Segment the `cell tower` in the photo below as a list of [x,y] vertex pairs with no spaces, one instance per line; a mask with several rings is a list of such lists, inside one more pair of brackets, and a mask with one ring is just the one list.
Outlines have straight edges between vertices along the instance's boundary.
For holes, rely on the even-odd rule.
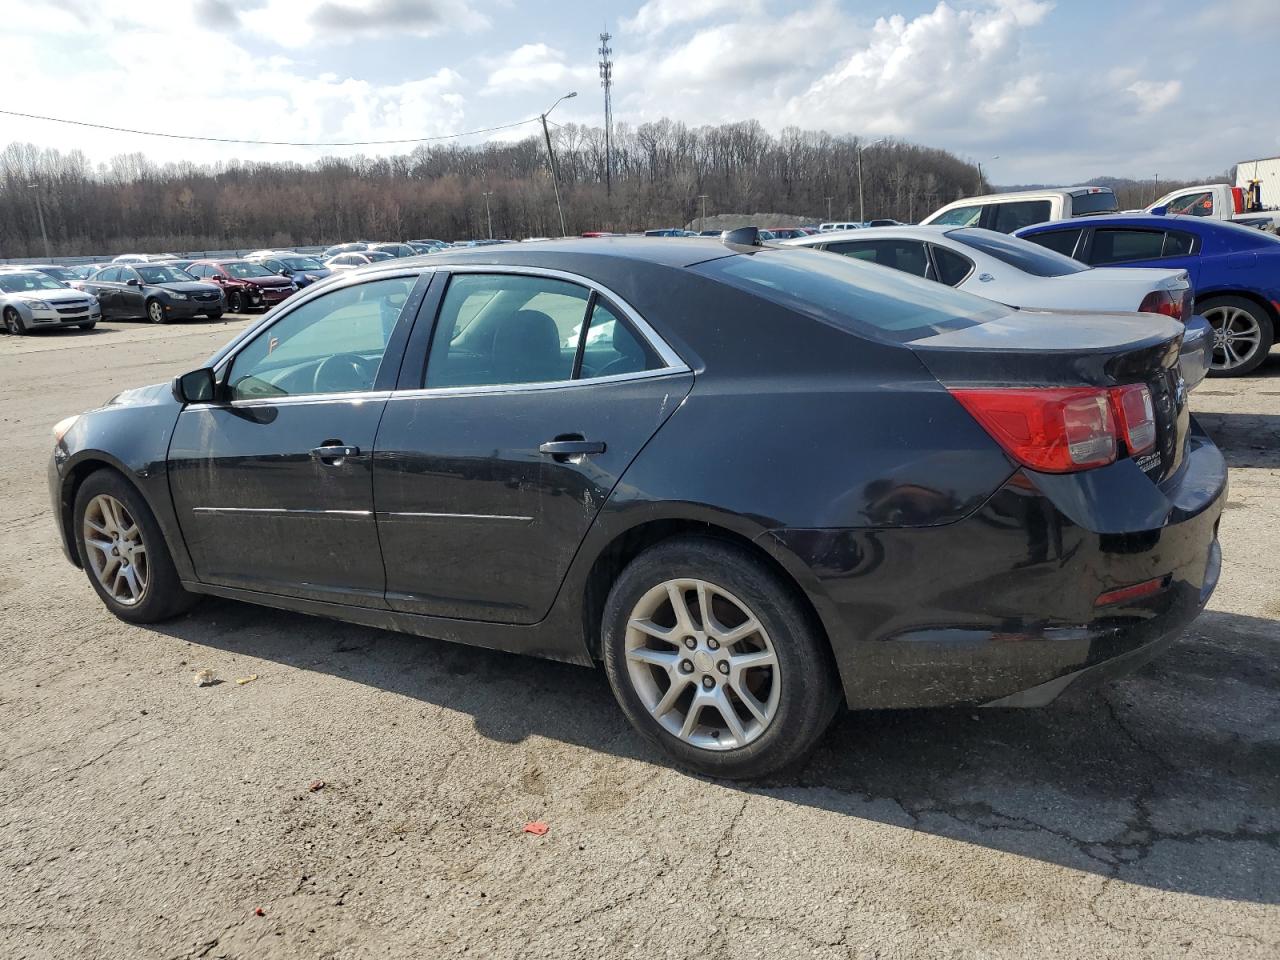
[[607,196],[611,196],[611,139],[612,119],[611,96],[613,62],[610,58],[612,51],[609,44],[612,35],[606,30],[599,35],[600,46],[598,51],[600,55],[599,73],[604,94],[605,167]]

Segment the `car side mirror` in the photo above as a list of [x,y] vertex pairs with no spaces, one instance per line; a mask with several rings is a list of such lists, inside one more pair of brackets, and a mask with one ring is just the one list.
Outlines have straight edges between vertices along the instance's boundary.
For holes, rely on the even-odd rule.
[[212,368],[203,368],[175,377],[172,383],[172,389],[175,399],[184,404],[214,402],[216,395],[216,384],[215,373]]
[[1151,215],[1162,216],[1168,214],[1168,205],[1161,205],[1152,208],[1149,212]]
[[131,278],[126,281],[126,285],[131,286],[140,286],[141,282],[138,278]]
[[291,277],[291,272],[287,269],[282,269],[278,272],[280,276],[287,278]]

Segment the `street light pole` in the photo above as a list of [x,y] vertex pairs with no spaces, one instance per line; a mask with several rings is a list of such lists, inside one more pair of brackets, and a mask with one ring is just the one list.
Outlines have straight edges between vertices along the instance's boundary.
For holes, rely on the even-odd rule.
[[[865,216],[863,192],[862,159],[862,154],[865,149],[860,143],[858,147],[857,158],[858,195],[859,201],[859,215],[860,223],[866,223]],[[885,142],[885,137],[866,145],[868,147],[874,146]]]
[[706,229],[705,221],[707,216],[706,211],[706,202],[709,196],[704,194],[696,197],[702,201],[701,209],[702,213],[700,225],[700,229]]
[[[977,161],[978,175],[978,190],[980,194],[983,191],[985,182],[981,161]],[[1000,159],[1000,155],[995,155],[990,158],[992,160],[996,160]]]
[[43,244],[45,259],[52,259],[43,215],[40,191],[40,185],[36,183],[27,185],[35,190],[35,195],[38,218]]
[[560,194],[558,182],[558,169],[549,134],[547,123],[547,117],[561,101],[578,96],[576,91],[567,94],[558,99],[547,111],[540,115],[546,145],[548,153],[561,229],[561,236],[567,235],[567,229]]
[[832,206],[833,196],[826,196],[825,198],[827,205],[827,220],[829,223],[832,219]]
[[493,195],[493,191],[487,191],[482,193],[485,199],[486,207],[486,216],[488,224],[488,238],[493,240],[492,216],[491,218],[490,202],[489,198]]

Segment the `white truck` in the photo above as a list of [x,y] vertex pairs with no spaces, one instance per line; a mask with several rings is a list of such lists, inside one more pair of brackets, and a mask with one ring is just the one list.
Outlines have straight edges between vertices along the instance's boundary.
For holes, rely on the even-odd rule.
[[959,227],[979,227],[1007,233],[1038,223],[1089,215],[1118,213],[1119,209],[1116,196],[1110,187],[1086,186],[1044,189],[978,196],[955,201],[942,207],[921,221],[921,225],[943,225]]
[[1271,211],[1262,207],[1260,190],[1251,190],[1244,186],[1235,186],[1225,183],[1216,183],[1183,188],[1170,192],[1145,209],[1147,213],[1158,215],[1162,214],[1211,218],[1259,228],[1274,233],[1280,225],[1280,211]]

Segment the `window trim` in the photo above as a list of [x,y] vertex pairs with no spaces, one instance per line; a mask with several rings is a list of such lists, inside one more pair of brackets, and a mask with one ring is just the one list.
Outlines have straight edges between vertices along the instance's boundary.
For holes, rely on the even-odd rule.
[[[436,269],[447,278],[457,274],[489,274],[531,276],[568,282],[586,289],[590,303],[601,298],[614,307],[656,354],[664,365],[658,369],[583,379],[571,379],[514,384],[491,384],[464,386],[430,387],[425,385],[425,377],[439,312],[443,307],[443,295],[436,307],[436,315],[431,318],[429,335],[432,339],[423,362],[422,386],[392,391],[391,399],[413,399],[537,391],[648,379],[692,372],[689,366],[633,307],[609,288],[589,278],[567,271],[546,267],[504,264],[437,264]],[[583,331],[580,337],[585,335],[591,314],[584,311]],[[579,355],[583,348],[580,340]]]

